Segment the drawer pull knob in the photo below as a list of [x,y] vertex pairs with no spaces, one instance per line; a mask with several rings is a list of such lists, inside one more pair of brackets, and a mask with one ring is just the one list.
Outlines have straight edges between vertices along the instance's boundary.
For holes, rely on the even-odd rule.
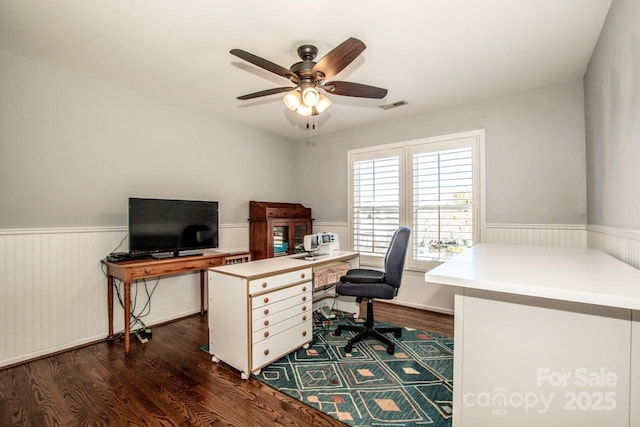
[[302,301],[306,301],[307,299],[306,295],[305,297],[304,295],[302,298]]
[[304,292],[307,290],[306,286],[303,286],[302,289],[303,293]]
[[145,268],[144,271],[147,275],[148,274],[152,271],[148,268]]
[[262,288],[266,288],[268,286],[267,282],[263,282],[262,284]]
[[264,337],[268,337],[269,336],[269,332],[267,331],[264,332]]
[[302,311],[306,311],[307,307],[306,306],[302,306]]
[[300,275],[301,279],[304,279],[305,278],[305,274],[303,273]]
[[307,335],[307,331],[303,331],[302,334],[302,336],[306,336]]
[[307,316],[305,315],[303,315],[302,320],[305,321],[307,320]]
[[268,326],[269,324],[269,320],[265,320],[264,323],[265,326]]
[[269,353],[269,349],[265,349],[264,351],[264,355],[268,355]]
[[269,302],[269,298],[267,297],[265,297],[263,301],[265,302],[263,303],[268,303]]
[[265,315],[269,314],[269,309],[265,309],[264,312]]

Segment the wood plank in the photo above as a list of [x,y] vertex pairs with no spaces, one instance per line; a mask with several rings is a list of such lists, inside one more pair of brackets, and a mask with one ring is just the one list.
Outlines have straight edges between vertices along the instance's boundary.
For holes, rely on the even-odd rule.
[[[416,329],[425,330],[447,336],[454,337],[453,319],[453,315],[429,311],[405,306],[381,300],[374,300],[374,320],[381,320]],[[366,315],[367,303],[364,299],[360,305],[360,315],[364,318]]]
[[[208,342],[207,316],[194,315],[153,328],[153,338],[145,345],[133,339],[130,355],[123,354],[120,342],[102,342],[0,370],[0,425],[195,425],[229,425],[344,426],[340,422],[253,379],[241,380],[238,371],[223,363],[212,363],[209,355],[198,348]],[[375,306],[376,318],[448,335],[453,334],[453,317],[376,301]]]

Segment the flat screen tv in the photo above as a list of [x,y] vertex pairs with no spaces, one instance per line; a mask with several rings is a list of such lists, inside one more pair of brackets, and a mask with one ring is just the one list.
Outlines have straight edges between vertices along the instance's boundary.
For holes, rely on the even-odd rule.
[[129,198],[128,218],[129,222],[129,250],[131,255],[149,255],[163,257],[201,254],[205,249],[218,247],[218,202],[212,201],[178,200],[142,198]]

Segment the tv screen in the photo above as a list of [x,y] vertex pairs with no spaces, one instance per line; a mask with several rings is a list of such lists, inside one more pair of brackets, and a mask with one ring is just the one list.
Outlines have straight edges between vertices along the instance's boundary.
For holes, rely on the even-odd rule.
[[129,247],[130,253],[135,255],[168,253],[173,256],[201,253],[203,249],[218,247],[218,202],[211,201],[176,200],[139,198],[129,198]]

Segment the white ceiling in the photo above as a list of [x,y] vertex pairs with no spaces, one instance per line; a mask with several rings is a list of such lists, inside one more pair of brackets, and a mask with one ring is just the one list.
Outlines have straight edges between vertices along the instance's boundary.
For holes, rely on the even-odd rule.
[[[572,80],[583,76],[612,0],[325,0],[320,2],[248,0],[223,1],[203,0],[0,0],[0,49],[71,70],[124,87],[247,124],[294,140],[482,99]],[[285,109],[279,94],[248,101],[237,101],[236,96],[290,84],[286,79],[269,73],[228,53],[231,48],[243,49],[287,68],[299,60],[295,50],[302,44],[313,44],[320,50],[316,61],[348,37],[357,37],[368,46],[364,53],[334,78],[386,88],[389,94],[382,101],[328,95],[334,103],[327,112],[316,118],[316,130],[306,130],[306,120]],[[405,99],[409,105],[386,111],[377,107]]]

